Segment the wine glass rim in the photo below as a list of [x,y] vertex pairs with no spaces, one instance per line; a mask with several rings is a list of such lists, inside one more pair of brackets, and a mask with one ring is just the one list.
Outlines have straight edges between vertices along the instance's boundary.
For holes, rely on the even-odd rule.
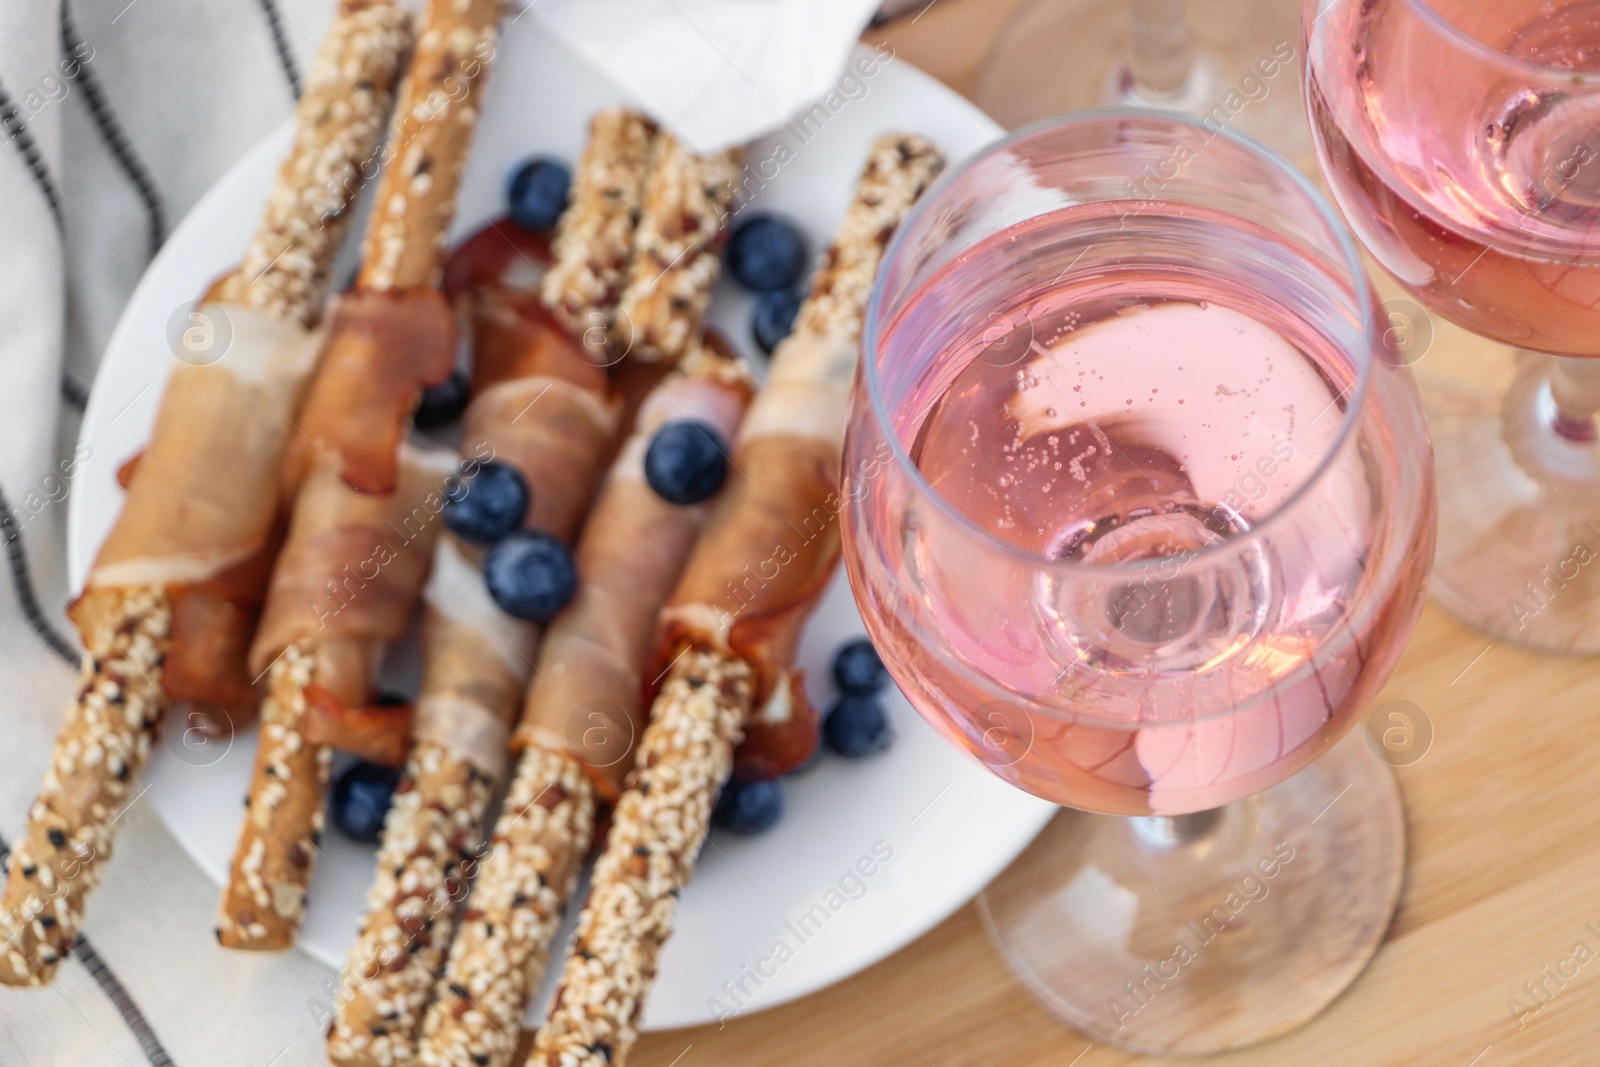
[[[1482,41],[1465,32],[1434,7],[1430,0],[1401,0],[1440,36],[1449,40],[1458,48],[1478,55],[1496,64],[1514,67],[1537,74],[1551,80],[1600,84],[1600,72],[1575,70],[1541,65],[1519,55],[1498,51]],[[1510,35],[1496,27],[1492,27],[1510,40]],[[1332,0],[1325,1],[1332,7]]]
[[[918,200],[894,233],[882,259],[885,267],[901,254],[912,232],[946,188],[974,166],[1044,131],[1107,121],[1137,119],[1193,128],[1228,139],[1280,172],[1305,196],[1334,238],[1341,258],[1354,280],[1352,288],[1367,344],[1356,355],[1356,379],[1337,399],[1347,399],[1341,422],[1309,476],[1242,536],[1215,541],[1186,555],[1185,564],[1221,557],[1256,543],[1318,483],[1344,448],[1363,409],[1377,344],[1383,343],[1375,330],[1373,293],[1354,238],[1338,213],[1302,171],[1280,154],[1251,136],[1226,125],[1214,130],[1197,117],[1141,107],[1105,107],[1044,118],[1017,128],[947,169]],[[932,502],[956,526],[988,548],[1029,567],[1069,573],[1090,568],[1096,576],[1144,575],[1166,563],[1168,556],[1108,563],[1053,559],[1001,537],[978,524],[930,484],[908,454],[890,418],[875,354],[881,328],[887,269],[878,270],[863,320],[861,364],[870,410],[891,449],[895,462],[921,497]]]

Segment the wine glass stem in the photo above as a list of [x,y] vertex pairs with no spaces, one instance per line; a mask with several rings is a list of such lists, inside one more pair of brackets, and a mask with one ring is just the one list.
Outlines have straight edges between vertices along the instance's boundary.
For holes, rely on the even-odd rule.
[[1222,812],[1220,807],[1177,816],[1133,816],[1131,820],[1135,836],[1145,846],[1155,851],[1168,851],[1203,840],[1214,832]]
[[1595,441],[1600,420],[1600,359],[1573,357],[1555,357],[1550,374],[1550,387],[1556,410],[1553,430],[1562,437],[1572,441],[1587,444]]
[[1188,81],[1194,59],[1191,39],[1187,26],[1183,0],[1130,0],[1133,29],[1129,62],[1134,74],[1137,94],[1157,102],[1181,95]]

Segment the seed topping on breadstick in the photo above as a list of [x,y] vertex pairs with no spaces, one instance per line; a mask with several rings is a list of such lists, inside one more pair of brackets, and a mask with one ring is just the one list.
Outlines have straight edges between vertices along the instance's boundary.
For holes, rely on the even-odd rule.
[[29,810],[27,830],[12,850],[0,929],[5,939],[0,982],[11,985],[43,985],[75,943],[87,895],[98,880],[101,865],[110,858],[113,825],[133,796],[133,782],[146,763],[163,704],[158,682],[167,637],[164,598],[155,589],[101,590],[85,606],[86,652],[82,663],[78,693],[57,739],[41,788]]
[[504,0],[430,0],[382,157],[387,164],[378,180],[355,288],[336,305],[319,371],[306,402],[285,477],[292,488],[310,467],[315,453],[333,458],[349,484],[369,494],[395,491],[397,452],[423,390],[447,380],[456,363],[457,331],[453,308],[439,289],[444,273],[444,245],[477,121],[480,97],[495,50],[495,33]]
[[713,802],[732,765],[732,755],[754,695],[754,676],[747,663],[722,653],[688,650],[671,669],[638,752],[638,778],[620,799],[564,967],[558,999],[526,1062],[551,1067],[604,1067],[622,1063],[637,1038],[640,1014],[654,976],[660,947],[670,935],[679,891],[687,881],[709,829]]
[[[305,911],[305,887],[323,827],[322,793],[326,790],[332,753],[327,748],[306,743],[304,731],[307,712],[306,692],[317,670],[314,651],[292,644],[270,668],[258,743],[257,766],[265,780],[246,797],[246,823],[250,831],[240,839],[216,931],[218,943],[231,948],[285,948],[291,943]],[[283,839],[268,857],[268,842]]]
[[627,352],[643,361],[675,363],[698,346],[704,317],[722,264],[715,248],[731,211],[739,174],[741,152],[732,149],[712,156],[698,156],[672,134],[659,134],[654,164],[645,192],[641,218],[627,285],[618,305],[616,331]]
[[442,275],[446,234],[455,213],[459,182],[468,158],[488,68],[494,57],[496,35],[505,0],[431,0],[393,121],[386,153],[389,160],[376,189],[373,215],[366,232],[358,288],[381,291],[419,286],[438,288]]
[[617,302],[623,289],[643,201],[643,191],[657,137],[654,124],[637,111],[613,107],[598,112],[591,122],[589,139],[574,174],[569,206],[560,218],[552,248],[554,260],[544,277],[542,300],[572,334],[583,336],[590,351],[602,351],[606,345],[590,343],[590,331],[597,330],[595,341],[604,342],[609,334]]
[[581,764],[568,754],[532,746],[524,753],[480,866],[478,878],[451,946],[445,973],[436,986],[423,1025],[418,1060],[425,1067],[455,1067],[459,1064],[505,1067],[513,1057],[527,1000],[542,971],[553,939],[591,843],[594,826],[595,802],[592,783]]
[[394,3],[346,3],[325,38],[296,110],[298,121],[294,143],[280,170],[262,218],[238,269],[223,282],[216,297],[312,325],[321,316],[330,283],[329,269],[351,221],[349,207],[359,185],[358,168],[369,163],[389,111],[399,67],[411,46],[410,13]]

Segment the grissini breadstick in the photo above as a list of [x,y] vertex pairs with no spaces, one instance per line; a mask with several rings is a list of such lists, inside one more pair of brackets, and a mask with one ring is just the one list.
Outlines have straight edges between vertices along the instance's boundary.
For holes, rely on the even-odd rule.
[[[490,597],[475,559],[448,534],[437,550],[435,573],[425,594],[424,665],[414,741],[385,824],[376,879],[369,895],[361,930],[346,967],[327,1044],[330,1062],[344,1067],[411,1063],[425,999],[446,947],[496,784],[503,779],[508,726],[532,663],[538,629],[501,611]],[[499,382],[471,402],[463,436],[464,454],[516,466],[534,492],[527,525],[570,540],[587,509],[617,428],[618,405],[609,398],[605,373],[589,363],[581,347],[561,335],[570,359],[595,376],[586,386],[548,372],[548,351],[542,361],[545,371]]]
[[[890,134],[875,142],[857,191],[798,320],[799,330],[776,351],[766,387],[753,404],[740,433],[734,460],[747,476],[729,484],[664,613],[660,654],[670,666],[639,748],[634,775],[616,808],[550,1017],[538,1034],[526,1062],[544,1067],[608,1067],[623,1063],[637,1038],[639,1020],[662,946],[670,934],[678,892],[687,882],[706,833],[717,790],[727,778],[750,711],[785,668],[792,636],[820,592],[837,558],[837,520],[829,506],[837,501],[839,456],[864,307],[885,241],[941,166],[937,151],[922,138]],[[822,508],[835,533],[800,544],[795,531]],[[774,580],[745,585],[745,564],[783,556]]]
[[446,380],[457,359],[454,312],[438,288],[443,274],[445,236],[455,211],[459,183],[477,121],[481,92],[495,52],[495,35],[504,0],[429,0],[385,149],[355,288],[340,299],[331,318],[328,342],[299,423],[301,430],[286,465],[285,479],[292,487],[318,453],[332,457],[352,486],[367,492],[387,493],[395,487],[397,449],[424,388]]
[[198,699],[235,689],[229,671],[242,671],[241,657],[218,659],[215,649],[242,649],[255,620],[278,516],[277,471],[319,342],[309,331],[321,316],[330,265],[344,234],[355,188],[345,179],[375,149],[410,39],[410,15],[387,0],[349,1],[335,17],[296,111],[296,135],[240,267],[217,284],[200,314],[231,325],[231,343],[216,361],[177,361],[166,386],[150,444],[128,483],[128,497],[72,614],[86,648],[78,687],[25,831],[13,852],[0,917],[5,943],[0,982],[17,985],[47,982],[76,939],[85,900],[111,850],[112,825],[146,759],[169,695]]
[[305,894],[317,853],[331,750],[308,735],[319,702],[354,708],[366,704],[383,646],[403,635],[425,577],[440,527],[444,481],[454,463],[452,453],[403,446],[397,492],[381,496],[351,489],[332,462],[323,459],[309,473],[298,495],[286,543],[279,557],[260,631],[252,649],[251,666],[269,679],[246,809],[220,910],[216,938],[225,947],[262,951],[291,946],[304,912]]
[[585,526],[576,556],[582,581],[575,601],[550,625],[516,733],[521,756],[422,1028],[419,1062],[425,1067],[505,1067],[510,1063],[526,1002],[537,986],[554,934],[590,844],[598,800],[611,801],[619,794],[634,739],[643,730],[645,671],[652,655],[655,622],[701,529],[710,505],[678,506],[659,498],[644,479],[644,455],[655,432],[669,420],[694,419],[713,426],[724,440],[733,440],[753,385],[744,365],[706,350],[684,362],[682,373],[663,381],[646,401]]
[[660,133],[647,187],[627,283],[617,308],[613,342],[641,361],[674,364],[699,345],[702,325],[721,266],[717,247],[736,194],[741,154],[736,148],[710,156],[697,155],[670,133]]
[[[503,780],[507,735],[536,652],[537,627],[504,614],[489,596],[473,550],[448,535],[438,548],[435,575],[425,595],[424,668],[417,731],[380,843],[378,874],[358,938],[347,965],[328,1038],[329,1060],[341,1066],[410,1064],[426,999],[446,949],[496,785]],[[493,224],[463,244],[446,269],[453,291],[472,326],[475,393],[462,437],[463,452],[479,460],[493,459],[514,466],[534,492],[526,523],[571,541],[615,443],[621,414],[604,369],[543,302],[537,269],[544,258],[513,229]],[[635,221],[631,210],[617,216],[617,201],[642,185],[653,130],[636,114],[618,110],[599,115],[577,171],[572,203],[561,219],[561,261],[570,277],[594,278],[611,269],[617,240],[627,248]],[[606,320],[612,309],[568,294],[566,311]],[[547,288],[548,299],[560,304],[562,294]]]
[[626,277],[643,202],[645,184],[657,137],[655,125],[638,112],[622,108],[608,108],[596,113],[590,124],[589,138],[576,169],[568,207],[559,220],[552,249],[554,260],[543,279],[543,302],[572,334],[582,336],[592,352],[607,342]]

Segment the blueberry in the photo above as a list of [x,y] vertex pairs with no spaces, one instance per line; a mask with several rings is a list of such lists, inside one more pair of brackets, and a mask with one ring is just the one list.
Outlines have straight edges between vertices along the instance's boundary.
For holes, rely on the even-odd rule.
[[487,553],[484,563],[484,573],[488,591],[498,606],[512,616],[529,621],[543,623],[554,617],[572,598],[577,588],[577,572],[571,555],[566,547],[550,535],[535,531],[519,531],[502,538]]
[[400,770],[357,760],[338,775],[332,787],[329,809],[333,824],[346,836],[356,841],[374,844],[380,840],[385,819],[400,774]]
[[728,467],[727,446],[716,429],[707,423],[693,420],[682,420],[667,423],[656,433],[647,450],[644,462],[646,479],[657,495],[671,503],[682,505],[697,504],[715,495],[725,482]]
[[765,292],[792,287],[799,279],[806,266],[807,252],[804,237],[794,224],[774,215],[759,214],[738,225],[731,234],[726,251],[727,264],[731,274],[739,284],[754,292]]
[[520,164],[511,176],[508,187],[509,214],[514,222],[526,229],[540,231],[552,229],[566,205],[572,174],[565,163],[551,157],[535,156]]
[[476,544],[492,544],[520,527],[531,503],[531,493],[521,473],[510,465],[492,460],[483,463],[469,481],[453,483],[447,490],[442,513],[446,526],[462,540]]
[[837,650],[833,664],[833,675],[838,688],[845,693],[859,695],[870,695],[880,690],[887,680],[887,672],[872,643],[864,638],[848,642]]
[[832,751],[846,758],[861,758],[885,751],[894,741],[894,730],[877,696],[846,693],[829,708],[823,727],[824,741]]
[[393,707],[404,706],[412,703],[411,698],[390,690],[381,690],[373,702],[376,707]]
[[756,835],[767,831],[781,819],[784,806],[782,789],[777,779],[744,783],[731,779],[722,789],[713,812],[712,819],[714,825],[739,835]]
[[425,390],[413,417],[413,422],[417,429],[425,431],[440,429],[458,421],[464,412],[470,398],[470,380],[464,371],[457,370],[443,383]]
[[564,163],[544,155],[537,155],[513,170],[506,196],[510,203],[510,220],[525,230],[551,230],[566,207],[566,192],[573,183],[573,174]]
[[778,290],[760,293],[757,297],[752,315],[752,336],[763,351],[770,354],[791,331],[801,303],[800,295],[791,290]]

